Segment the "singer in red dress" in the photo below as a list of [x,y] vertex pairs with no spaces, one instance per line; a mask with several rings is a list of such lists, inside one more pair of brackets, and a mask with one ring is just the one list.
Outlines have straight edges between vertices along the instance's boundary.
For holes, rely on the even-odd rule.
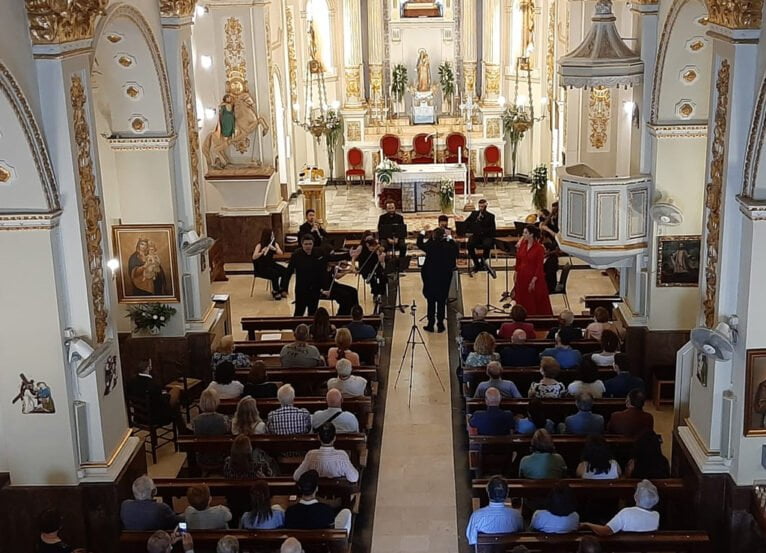
[[523,232],[521,240],[517,243],[516,260],[516,265],[514,277],[514,298],[516,302],[524,307],[529,315],[553,315],[543,267],[545,252],[543,245],[539,242],[540,230],[533,226],[527,226]]

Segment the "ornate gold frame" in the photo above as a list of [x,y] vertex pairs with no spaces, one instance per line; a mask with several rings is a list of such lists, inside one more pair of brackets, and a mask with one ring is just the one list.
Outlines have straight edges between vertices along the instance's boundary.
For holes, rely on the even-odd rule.
[[[668,287],[698,287],[702,269],[702,252],[701,235],[676,235],[674,236],[660,236],[658,242],[657,261],[656,286],[661,288]],[[679,242],[677,241],[694,242],[698,242],[697,246],[700,257],[700,265],[697,274],[697,283],[670,283],[662,282],[663,266],[662,268],[663,250],[663,244],[671,242]]]
[[753,386],[753,378],[755,369],[754,365],[757,360],[762,358],[766,358],[766,349],[753,349],[747,351],[746,358],[745,391],[745,406],[743,422],[743,435],[751,437],[754,436],[766,436],[766,427],[759,429],[752,428],[750,423],[749,418],[752,413],[754,394],[756,391]]

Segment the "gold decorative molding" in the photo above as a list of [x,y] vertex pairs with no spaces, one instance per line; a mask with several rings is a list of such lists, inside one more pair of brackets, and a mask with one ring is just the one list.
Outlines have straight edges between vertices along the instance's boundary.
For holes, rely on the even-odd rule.
[[487,95],[500,95],[500,66],[495,64],[485,64],[485,90]]
[[240,20],[234,17],[229,17],[226,21],[224,27],[225,38],[224,53],[224,62],[226,73],[226,87],[227,91],[233,91],[239,93],[247,90],[247,70],[243,37],[243,29]]
[[191,81],[191,58],[186,44],[182,44],[181,51],[184,97],[186,115],[188,145],[191,168],[192,197],[194,210],[195,228],[199,235],[203,235],[203,220],[201,204],[201,194],[199,180],[200,163],[199,156],[200,148],[195,105],[195,96]]
[[96,341],[101,344],[106,339],[107,319],[103,259],[101,223],[104,219],[101,201],[97,193],[91,153],[91,136],[86,114],[86,95],[79,75],[73,75],[71,80],[70,97],[75,138],[78,150],[78,167],[80,191],[83,213],[89,270],[91,279],[91,300],[95,323]]
[[0,231],[17,231],[40,230],[49,230],[58,226],[62,210],[56,210],[49,213],[30,215],[32,214],[22,214],[18,213],[4,214],[0,214]]
[[695,110],[693,105],[689,102],[682,102],[678,108],[678,116],[683,119],[690,119],[693,115]]
[[708,19],[709,22],[728,29],[737,30],[755,30],[760,29],[762,20],[763,0],[706,0],[709,14]]
[[689,50],[692,52],[698,52],[704,48],[706,44],[702,39],[694,39],[688,46]]
[[475,62],[464,62],[463,67],[465,86],[465,92],[467,96],[476,96],[476,74],[477,70]]
[[134,117],[131,121],[131,127],[135,133],[142,133],[146,131],[147,127],[146,120],[141,117]]
[[1,164],[0,165],[0,183],[4,183],[3,184],[7,183],[11,180],[12,174],[10,170]]
[[127,55],[122,55],[117,58],[117,62],[122,66],[126,68],[128,68],[132,66],[134,62],[132,58],[133,57],[131,57]]
[[534,68],[535,57],[526,53],[535,49],[535,22],[536,8],[534,0],[522,0],[519,4],[519,10],[523,13],[522,34],[522,54],[527,60],[525,70],[530,70]]
[[187,17],[192,15],[196,6],[196,0],[160,0],[160,14],[164,17]]
[[610,89],[606,88],[595,88],[590,91],[588,116],[589,120],[589,142],[591,147],[595,150],[603,150],[607,147],[612,106]]
[[92,38],[94,33],[94,22],[97,16],[102,15],[109,0],[25,0],[29,29],[33,44],[59,44]]
[[344,68],[346,103],[358,103],[360,99],[360,68],[357,66],[350,66]]
[[683,81],[690,84],[697,80],[698,76],[697,70],[690,68],[683,72],[681,76]]
[[297,55],[295,43],[295,28],[293,6],[286,6],[286,23],[287,43],[288,65],[288,71],[290,92],[291,104],[291,111],[293,120],[297,119],[298,115],[295,107],[298,102],[297,82],[298,74],[298,68]]
[[111,33],[107,35],[106,36],[107,40],[112,43],[114,44],[118,43],[123,39],[122,35],[120,35],[115,33]]
[[382,65],[370,65],[369,69],[370,87],[370,95],[372,99],[381,100],[383,97],[383,70]]
[[[273,83],[275,74],[280,84],[280,90],[284,89],[279,73],[278,68],[274,65],[272,51],[271,31],[269,22],[270,18],[268,5],[266,6],[264,15],[265,24],[266,51],[268,74],[270,78],[267,84],[269,95],[270,111],[271,129],[272,157],[268,162],[269,164],[274,163],[278,150],[276,136],[276,106],[275,93]],[[265,129],[264,133],[269,131]],[[265,161],[261,160],[262,164]]]
[[716,323],[716,308],[718,284],[718,269],[724,177],[724,170],[726,150],[726,137],[728,118],[731,66],[728,60],[724,59],[718,72],[716,84],[717,98],[711,155],[710,180],[706,187],[705,203],[706,215],[706,222],[705,283],[705,298],[703,302],[703,308],[705,323],[708,328],[713,328]]
[[499,118],[491,118],[487,120],[486,131],[486,137],[495,139],[496,138],[500,138],[501,134],[501,127]]
[[555,1],[550,3],[549,11],[548,32],[546,54],[546,92],[548,99],[548,103],[547,107],[551,126],[553,123],[553,111],[555,88],[554,90],[555,70],[555,53],[556,31],[556,14],[557,4]]
[[373,170],[379,165],[381,161],[380,152],[376,150],[372,154],[372,162]]
[[347,139],[350,141],[362,141],[361,130],[361,124],[357,121],[347,122]]

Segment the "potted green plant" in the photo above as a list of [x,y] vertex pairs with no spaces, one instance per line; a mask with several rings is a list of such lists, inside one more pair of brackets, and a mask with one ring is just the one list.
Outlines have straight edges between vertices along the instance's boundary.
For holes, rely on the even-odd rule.
[[336,150],[342,133],[342,120],[340,114],[337,110],[328,110],[326,117],[324,133],[328,157],[329,181],[334,181],[334,171]]
[[533,170],[531,184],[533,206],[537,211],[547,208],[547,186],[548,182],[547,175],[547,169],[546,165],[540,164]]
[[[396,64],[392,70],[391,91],[392,97],[398,105],[402,103],[407,86],[408,81],[407,70],[406,66],[402,64]],[[398,111],[398,109],[394,111]]]
[[128,307],[128,312],[126,316],[131,320],[135,328],[133,332],[147,331],[152,335],[156,335],[160,333],[161,328],[165,326],[171,317],[176,314],[176,309],[166,304],[156,303],[146,303]]
[[438,68],[439,80],[443,98],[444,104],[443,108],[446,113],[452,113],[452,106],[455,90],[455,79],[454,72],[449,62],[445,60]]

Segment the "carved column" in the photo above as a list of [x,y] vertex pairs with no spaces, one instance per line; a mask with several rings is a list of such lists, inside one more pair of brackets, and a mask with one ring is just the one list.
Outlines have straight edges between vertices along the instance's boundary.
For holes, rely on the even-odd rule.
[[500,93],[501,73],[501,49],[502,41],[501,32],[502,28],[501,13],[502,0],[484,0],[483,9],[483,103],[487,105],[497,105]]
[[463,18],[462,23],[462,33],[464,92],[466,96],[476,96],[477,54],[477,4],[476,0],[463,0],[462,11]]
[[386,0],[368,0],[368,9],[367,13],[368,27],[368,54],[370,89],[370,100],[376,100],[385,96],[385,92],[383,89],[383,22],[383,2]]
[[343,0],[343,32],[344,64],[344,78],[345,84],[344,107],[356,107],[362,105],[362,76],[361,71],[362,61],[361,38],[361,12],[359,0]]

